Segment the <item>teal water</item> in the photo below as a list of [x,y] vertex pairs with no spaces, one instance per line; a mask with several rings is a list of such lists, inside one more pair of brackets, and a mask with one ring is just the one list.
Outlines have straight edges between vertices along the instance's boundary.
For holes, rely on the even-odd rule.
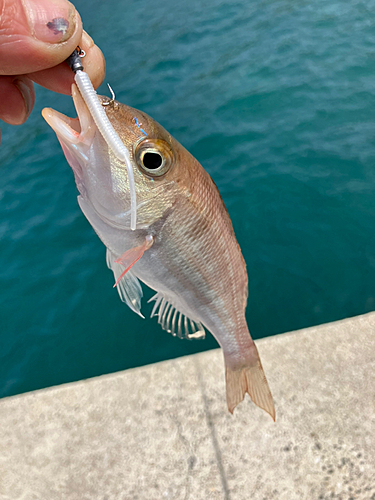
[[[216,182],[229,211],[247,264],[250,281],[247,319],[254,339],[375,310],[375,44],[374,1],[344,2],[271,0],[226,2],[218,0],[175,2],[78,0],[76,4],[87,29],[107,57],[107,80],[114,89],[118,100],[149,113],[197,157]],[[155,320],[142,320],[121,303],[113,286],[113,277],[105,263],[105,249],[79,210],[74,179],[54,135],[39,114],[44,105],[72,115],[74,110],[69,98],[38,88],[35,110],[28,123],[20,127],[3,126],[0,153],[0,397],[214,348],[217,344],[209,334],[205,341],[181,341],[162,331]],[[146,290],[143,311],[147,317],[152,307],[145,302],[152,293]],[[100,92],[109,94],[104,85]]]

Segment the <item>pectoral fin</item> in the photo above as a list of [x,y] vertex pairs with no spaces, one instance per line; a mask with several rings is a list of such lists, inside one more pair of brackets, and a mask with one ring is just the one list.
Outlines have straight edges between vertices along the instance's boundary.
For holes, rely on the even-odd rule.
[[[144,318],[141,312],[141,300],[143,295],[142,288],[136,276],[129,270],[118,283],[117,290],[122,301],[126,303],[129,307],[133,311],[143,318]],[[122,265],[115,263],[115,258],[111,252],[107,249],[107,265],[113,272],[116,282],[123,271]]]
[[139,259],[143,256],[144,252],[152,246],[154,240],[153,236],[147,235],[144,242],[142,245],[134,247],[126,251],[122,256],[115,260],[115,263],[119,264],[126,268],[118,278],[114,286],[115,288],[123,277]]

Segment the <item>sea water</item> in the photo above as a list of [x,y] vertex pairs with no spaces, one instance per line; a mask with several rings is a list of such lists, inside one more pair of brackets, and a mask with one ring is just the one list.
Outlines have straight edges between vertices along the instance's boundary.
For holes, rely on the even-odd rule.
[[[229,211],[246,262],[249,276],[248,324],[254,339],[364,313],[375,309],[375,23],[373,15],[375,2],[261,0],[256,2],[208,0],[173,1],[78,0],[75,4],[84,21],[84,26],[104,52],[107,64],[106,82],[111,84],[119,101],[147,112],[176,137],[202,164],[216,182]],[[19,127],[3,126],[0,162],[0,397],[167,359],[217,346],[209,333],[205,341],[183,341],[168,335],[149,314],[153,305],[146,302],[153,293],[145,288],[143,307],[145,321],[129,310],[120,300],[113,287],[113,275],[105,265],[105,249],[78,207],[73,176],[54,134],[41,117],[40,110],[47,105],[74,117],[71,99],[38,87],[35,109],[27,123]],[[110,95],[105,84],[98,91]]]

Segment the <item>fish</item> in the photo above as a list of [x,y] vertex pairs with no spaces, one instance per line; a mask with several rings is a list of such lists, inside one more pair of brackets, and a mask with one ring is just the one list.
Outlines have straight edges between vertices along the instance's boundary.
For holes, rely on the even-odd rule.
[[77,87],[73,84],[72,95],[78,118],[70,118],[50,108],[43,108],[42,115],[56,134],[66,158],[72,169],[79,194],[78,203],[84,215],[106,247],[107,264],[114,274],[115,284],[121,299],[136,313],[141,316],[142,282],[155,291],[151,316],[156,316],[163,329],[180,338],[202,338],[208,330],[221,346],[224,355],[227,407],[232,414],[247,392],[254,404],[266,411],[275,421],[275,410],[272,396],[256,346],[250,335],[245,316],[248,294],[248,279],[245,262],[235,235],[230,217],[215,183],[197,160],[158,123],[145,113],[120,103],[113,98],[97,96],[111,124],[129,153],[133,168],[137,203],[137,222],[135,231],[130,229],[130,196],[127,170],[123,161],[118,159],[102,137]]

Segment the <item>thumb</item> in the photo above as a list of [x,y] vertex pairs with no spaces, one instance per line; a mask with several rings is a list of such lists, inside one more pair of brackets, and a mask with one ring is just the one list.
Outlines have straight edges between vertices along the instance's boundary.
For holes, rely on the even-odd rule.
[[66,0],[0,0],[0,75],[14,75],[31,73],[55,66],[65,60],[74,50],[79,43],[82,35],[82,25],[80,17],[74,6]]

